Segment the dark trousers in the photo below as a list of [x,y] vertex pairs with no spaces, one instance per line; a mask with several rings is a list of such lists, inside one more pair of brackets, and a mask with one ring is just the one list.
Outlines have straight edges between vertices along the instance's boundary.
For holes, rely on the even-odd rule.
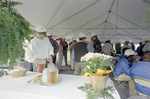
[[53,59],[53,62],[55,65],[56,61],[56,55]]
[[65,59],[65,65],[69,65],[67,63],[67,50],[64,50],[63,53],[63,55]]

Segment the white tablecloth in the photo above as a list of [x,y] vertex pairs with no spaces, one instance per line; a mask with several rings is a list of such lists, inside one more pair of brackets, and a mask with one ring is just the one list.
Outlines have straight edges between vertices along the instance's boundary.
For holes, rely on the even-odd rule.
[[[90,83],[90,81],[89,77],[87,77],[83,79],[82,78],[81,76],[67,75],[59,75],[59,76],[61,79],[61,81],[57,84],[53,86],[43,86],[36,84],[30,84],[26,82],[28,81],[41,74],[36,73],[28,72],[27,72],[26,76],[18,78],[12,78],[8,75],[9,76],[2,76],[0,79],[0,99],[85,99],[85,93],[78,89],[77,88],[77,87],[82,86],[86,83]],[[120,97],[113,83],[109,77],[106,84],[106,86],[113,86],[115,89],[115,91],[113,95],[115,98],[116,99],[120,99]]]

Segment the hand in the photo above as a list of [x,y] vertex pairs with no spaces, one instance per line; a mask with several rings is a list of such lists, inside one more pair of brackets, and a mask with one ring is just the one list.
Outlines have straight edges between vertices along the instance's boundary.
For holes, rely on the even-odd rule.
[[76,65],[76,63],[73,64]]
[[34,59],[33,63],[35,64],[39,64],[40,59],[39,58],[35,58],[37,59]]
[[53,59],[51,55],[49,56],[48,56],[47,60],[51,59],[50,60],[50,62],[53,62]]
[[53,58],[55,58],[57,56],[54,54]]
[[133,65],[134,65],[139,62],[135,61],[134,60]]

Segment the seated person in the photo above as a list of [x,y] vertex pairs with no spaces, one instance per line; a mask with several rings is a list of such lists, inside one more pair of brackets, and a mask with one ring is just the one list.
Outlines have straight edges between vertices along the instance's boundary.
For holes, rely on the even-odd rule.
[[[133,80],[133,77],[137,77],[145,79],[150,80],[150,51],[144,53],[142,59],[143,57],[143,61],[140,62],[134,65],[131,69],[131,74],[130,75]],[[145,86],[140,85],[136,83],[134,84],[136,85],[135,89],[139,92],[146,95],[150,96],[150,88]]]
[[[137,95],[137,92],[134,87],[135,87],[135,83],[134,82],[130,77],[130,67],[129,62],[133,62],[134,60],[135,55],[137,55],[133,50],[129,49],[127,49],[124,54],[126,56],[122,58],[121,58],[117,64],[114,72],[116,77],[119,79],[121,79],[125,81],[128,81],[129,85],[129,96],[136,95]],[[135,61],[133,64],[134,64],[137,62]]]
[[128,49],[130,48],[124,48],[122,51],[122,53],[119,59],[119,60],[124,57],[125,57],[124,54],[124,52]]

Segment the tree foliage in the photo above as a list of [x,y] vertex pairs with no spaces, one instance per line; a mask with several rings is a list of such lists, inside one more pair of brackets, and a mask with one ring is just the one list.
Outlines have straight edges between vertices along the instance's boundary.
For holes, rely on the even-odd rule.
[[24,51],[23,48],[22,44],[25,40],[26,38],[29,42],[30,40],[30,35],[33,34],[32,30],[28,27],[33,26],[22,16],[21,15],[14,7],[14,6],[23,4],[19,2],[10,1],[6,0],[4,1],[0,0],[0,65],[4,65],[8,63],[9,62],[10,69],[16,63],[16,59],[17,60],[22,56]]

